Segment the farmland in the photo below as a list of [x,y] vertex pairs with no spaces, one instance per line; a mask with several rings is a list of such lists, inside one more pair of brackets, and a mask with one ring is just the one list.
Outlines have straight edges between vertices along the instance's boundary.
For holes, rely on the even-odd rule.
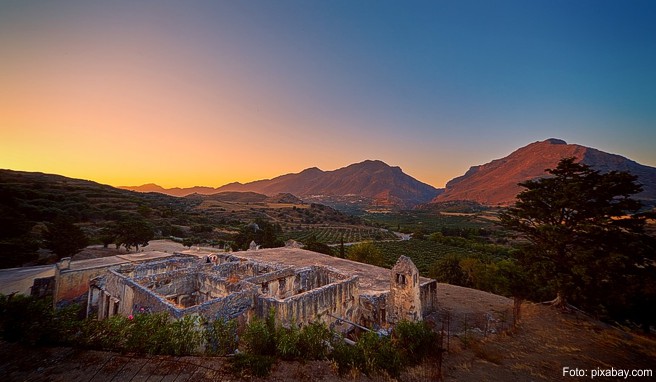
[[412,232],[423,231],[427,233],[440,231],[443,227],[450,228],[475,229],[488,229],[494,226],[487,216],[483,216],[479,213],[463,214],[448,214],[438,213],[427,211],[418,210],[414,211],[403,211],[398,213],[382,214],[369,214],[363,215],[360,217],[392,230],[404,232]]
[[410,257],[415,264],[422,275],[426,276],[432,264],[437,260],[449,254],[465,255],[470,255],[476,253],[474,251],[453,246],[443,244],[430,240],[413,240],[389,242],[374,242],[374,244],[382,253],[385,260],[384,266],[390,268],[395,264],[399,256],[404,255]]
[[321,228],[306,229],[297,231],[289,231],[284,234],[285,239],[293,239],[300,242],[305,243],[314,236],[315,241],[326,244],[339,244],[342,240],[347,243],[366,241],[393,240],[397,240],[397,237],[390,231],[378,228],[368,227],[327,227]]

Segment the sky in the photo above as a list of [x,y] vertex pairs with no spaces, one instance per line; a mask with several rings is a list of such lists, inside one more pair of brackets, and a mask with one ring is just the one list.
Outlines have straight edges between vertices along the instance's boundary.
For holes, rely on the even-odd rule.
[[436,188],[476,165],[500,158],[527,144],[553,137],[617,154],[656,167],[656,2],[647,0],[417,1],[356,0],[164,1],[0,1],[0,168],[61,174],[116,186],[155,183],[165,187],[213,186],[264,179],[313,167],[332,170],[368,159],[379,159]]

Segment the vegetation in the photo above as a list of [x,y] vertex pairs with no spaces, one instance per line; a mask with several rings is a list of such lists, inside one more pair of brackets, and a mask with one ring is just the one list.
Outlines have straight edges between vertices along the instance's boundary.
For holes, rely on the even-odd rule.
[[[46,247],[48,230],[59,219],[68,221],[81,230],[91,244],[117,245],[131,250],[137,250],[153,239],[169,238],[190,245],[207,245],[225,247],[235,250],[246,249],[252,240],[262,247],[282,246],[285,239],[312,231],[318,227],[369,229],[361,219],[346,215],[329,207],[318,204],[306,204],[292,197],[274,199],[251,193],[234,193],[205,196],[195,195],[182,198],[155,193],[141,193],[119,189],[87,181],[46,174],[0,170],[0,241],[0,268],[29,264],[53,262],[62,255],[39,258],[37,249]],[[318,231],[318,242],[326,243]],[[258,230],[248,230],[257,224]]]
[[74,225],[70,220],[63,216],[57,218],[54,222],[47,225],[47,230],[44,235],[45,243],[46,248],[50,249],[57,257],[59,259],[72,256],[80,251],[88,245],[88,240],[86,236],[79,227]]
[[346,255],[347,259],[359,262],[364,263],[370,264],[378,266],[383,266],[384,262],[384,258],[382,252],[371,242],[363,242],[365,243],[356,244],[348,248]]
[[381,230],[380,228],[362,227],[322,227],[324,228],[304,229],[286,232],[284,237],[296,240],[305,244],[314,239],[315,242],[326,244],[339,244],[342,240],[346,243],[350,243],[366,241],[393,240],[398,239],[394,234],[386,230]]
[[613,171],[603,174],[583,164],[574,162],[574,157],[561,160],[556,168],[546,171],[552,176],[522,183],[526,190],[519,194],[516,204],[501,215],[501,225],[516,232],[527,242],[515,256],[526,285],[530,287],[533,298],[551,294],[556,296],[554,303],[562,307],[573,304],[587,311],[616,319],[637,319],[647,328],[656,320],[653,307],[656,302],[656,246],[653,239],[644,234],[645,217],[637,214],[642,204],[630,197],[642,190],[634,175]]
[[494,225],[492,221],[483,219],[477,214],[451,214],[437,213],[433,211],[423,210],[413,210],[411,211],[401,211],[397,213],[377,214],[369,214],[363,215],[363,218],[380,226],[388,229],[405,233],[423,232],[427,234],[440,231],[443,229],[451,229],[490,230],[494,229]]
[[190,355],[195,354],[221,355],[236,354],[230,360],[235,373],[265,377],[276,359],[307,361],[333,359],[342,375],[354,368],[368,375],[383,372],[396,378],[406,366],[414,365],[439,354],[439,336],[424,323],[400,322],[389,337],[381,337],[376,333],[368,332],[361,335],[355,346],[348,345],[340,336],[332,332],[322,323],[311,323],[300,328],[295,325],[284,327],[275,325],[273,310],[265,319],[254,318],[246,326],[239,337],[236,321],[217,320],[211,323],[201,323],[197,316],[187,316],[174,321],[166,313],[150,313],[142,310],[128,317],[114,316],[104,320],[80,319],[80,306],[73,305],[63,309],[53,310],[51,300],[18,295],[0,296],[0,339],[13,342],[19,341],[29,345],[51,345],[64,344],[69,346],[146,354]]

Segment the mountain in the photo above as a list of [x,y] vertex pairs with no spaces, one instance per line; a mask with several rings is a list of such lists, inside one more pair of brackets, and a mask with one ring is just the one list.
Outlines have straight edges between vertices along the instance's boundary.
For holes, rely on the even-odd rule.
[[464,175],[453,179],[447,183],[445,191],[433,199],[432,203],[461,200],[473,201],[486,205],[509,205],[514,203],[516,195],[523,190],[517,183],[545,176],[545,168],[555,168],[560,160],[567,157],[575,157],[578,161],[588,165],[597,170],[604,172],[615,170],[620,171],[626,171],[638,176],[638,182],[643,184],[644,191],[636,196],[637,199],[656,201],[656,168],[643,165],[616,154],[610,154],[596,149],[574,144],[568,144],[562,140],[554,138],[532,143],[515,151],[506,157],[481,165],[471,167]]
[[332,199],[337,196],[347,197],[352,196],[370,198],[377,204],[392,206],[410,207],[429,201],[439,194],[440,190],[419,181],[406,174],[398,167],[392,167],[379,160],[368,160],[331,171],[323,171],[315,167],[306,169],[298,173],[284,175],[268,180],[261,180],[244,184],[236,183],[229,184],[219,188],[220,191],[251,191],[271,195],[282,193],[290,193],[299,197],[311,197],[318,200],[323,198]]
[[156,184],[151,183],[138,186],[120,186],[117,188],[121,189],[140,192],[145,193],[152,192],[156,192],[173,196],[182,197],[194,194],[209,195],[219,192],[216,188],[199,186],[187,188],[171,188],[167,189],[160,186]]
[[301,198],[309,198],[320,202],[324,199],[333,200],[337,197],[348,197],[365,198],[376,204],[391,206],[409,207],[428,202],[442,191],[421,182],[404,173],[399,167],[392,167],[379,160],[367,160],[360,163],[352,164],[346,167],[331,171],[323,171],[315,167],[309,168],[297,173],[286,174],[272,179],[260,180],[243,184],[237,182],[228,184],[216,189],[207,187],[164,189],[156,185],[147,185],[136,187],[121,187],[130,190],[145,192],[159,192],[177,196],[186,196],[194,193],[203,194],[208,194],[228,192],[253,192],[270,196],[281,194],[291,194]]

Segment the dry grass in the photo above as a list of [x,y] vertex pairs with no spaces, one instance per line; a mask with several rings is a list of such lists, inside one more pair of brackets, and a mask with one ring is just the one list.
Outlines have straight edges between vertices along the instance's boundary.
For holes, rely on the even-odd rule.
[[563,367],[590,369],[598,368],[651,369],[656,362],[656,338],[629,333],[593,320],[581,315],[562,313],[554,308],[540,305],[524,304],[522,308],[523,318],[515,332],[502,335],[493,336],[470,343],[469,349],[453,346],[445,357],[443,373],[446,381],[515,380],[569,380],[561,375]]

